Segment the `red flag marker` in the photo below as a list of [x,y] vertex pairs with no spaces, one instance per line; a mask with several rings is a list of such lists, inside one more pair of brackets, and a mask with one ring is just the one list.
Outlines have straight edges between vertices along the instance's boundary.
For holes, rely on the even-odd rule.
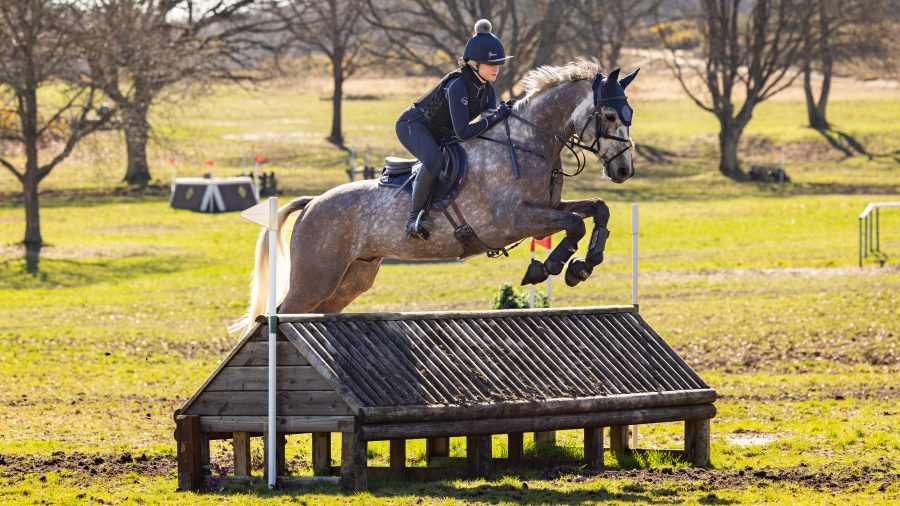
[[552,248],[552,236],[547,236],[540,239],[532,238],[531,245],[531,251],[535,251],[535,245],[539,245],[543,247],[548,250]]

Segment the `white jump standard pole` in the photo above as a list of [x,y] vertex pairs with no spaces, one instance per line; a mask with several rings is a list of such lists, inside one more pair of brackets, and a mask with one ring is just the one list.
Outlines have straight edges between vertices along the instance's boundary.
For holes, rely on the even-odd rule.
[[[639,308],[638,297],[638,234],[639,230],[638,209],[638,204],[633,202],[632,207],[632,296],[632,305],[637,309]],[[639,438],[637,425],[632,425],[632,448],[636,450]]]
[[277,452],[276,445],[276,372],[277,361],[276,349],[278,320],[276,312],[276,289],[277,243],[278,225],[277,221],[278,205],[278,197],[270,197],[268,201],[269,207],[268,232],[269,236],[269,257],[268,304],[267,308],[269,333],[268,350],[268,427],[267,436],[268,448],[267,457],[268,485],[270,489],[275,487],[277,475],[276,456]]

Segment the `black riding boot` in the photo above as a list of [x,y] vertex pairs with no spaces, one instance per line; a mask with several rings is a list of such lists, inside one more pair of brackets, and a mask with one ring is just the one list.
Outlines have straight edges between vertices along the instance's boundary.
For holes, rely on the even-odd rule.
[[409,219],[406,228],[406,234],[408,239],[419,239],[428,240],[433,223],[427,216],[429,203],[436,177],[436,175],[427,170],[423,165],[416,174],[416,178],[412,184],[412,207]]

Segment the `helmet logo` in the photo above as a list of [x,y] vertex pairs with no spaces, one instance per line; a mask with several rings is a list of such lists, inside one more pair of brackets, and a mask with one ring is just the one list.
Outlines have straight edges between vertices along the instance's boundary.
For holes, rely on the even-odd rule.
[[468,106],[469,102],[468,97],[462,97],[461,102],[463,105]]
[[497,56],[497,53],[492,52],[488,52],[488,56],[489,58],[493,58],[493,57]]

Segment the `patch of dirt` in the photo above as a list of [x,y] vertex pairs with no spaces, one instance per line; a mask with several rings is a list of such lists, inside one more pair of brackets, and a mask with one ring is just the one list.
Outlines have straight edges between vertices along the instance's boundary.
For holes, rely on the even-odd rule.
[[777,434],[766,433],[755,431],[737,431],[734,433],[728,434],[724,437],[728,443],[741,447],[760,446],[769,444],[783,438],[783,435]]
[[16,478],[29,474],[42,474],[65,471],[76,475],[114,477],[134,472],[146,476],[167,476],[176,471],[176,456],[165,455],[147,456],[146,454],[134,455],[129,452],[117,453],[69,453],[58,451],[46,456],[32,456],[5,454],[0,454],[0,478]]
[[882,457],[877,466],[864,466],[858,469],[843,468],[836,466],[825,466],[820,469],[813,469],[804,464],[788,468],[763,468],[755,469],[748,467],[737,470],[720,470],[689,467],[681,468],[662,468],[631,470],[609,470],[596,473],[585,473],[583,469],[575,466],[561,466],[543,473],[541,478],[552,479],[564,479],[568,481],[584,481],[589,477],[594,476],[598,478],[617,479],[627,478],[647,488],[668,488],[674,481],[678,488],[687,491],[712,491],[724,489],[744,488],[753,486],[763,488],[778,483],[808,487],[823,491],[843,491],[877,484],[880,488],[885,489],[900,481],[900,473],[888,457]]
[[842,400],[846,399],[888,401],[900,398],[900,388],[896,388],[892,385],[886,387],[882,386],[875,386],[871,387],[860,385],[846,387],[842,388],[838,385],[832,385],[834,388],[824,389],[812,388],[805,391],[784,390],[776,393],[758,394],[720,395],[719,400],[736,401],[752,401],[757,402],[780,401],[802,402],[816,400]]

